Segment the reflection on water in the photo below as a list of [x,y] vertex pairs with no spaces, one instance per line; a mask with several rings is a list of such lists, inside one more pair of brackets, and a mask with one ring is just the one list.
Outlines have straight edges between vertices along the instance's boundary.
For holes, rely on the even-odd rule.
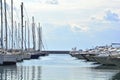
[[42,80],[40,78],[42,77],[40,76],[41,74],[40,70],[41,72],[40,66],[0,66],[0,80]]
[[16,66],[0,66],[0,80],[15,80],[17,76],[16,73],[17,73],[17,69]]
[[82,60],[77,60],[74,58],[68,55],[63,55],[65,54],[59,55],[61,54],[57,55],[54,54],[46,57],[42,57],[38,60],[25,60],[24,62],[20,63],[19,63],[15,66],[0,66],[0,80],[120,80],[120,73],[119,71],[120,69],[114,66],[102,66],[98,64],[94,64],[91,62],[86,62]]

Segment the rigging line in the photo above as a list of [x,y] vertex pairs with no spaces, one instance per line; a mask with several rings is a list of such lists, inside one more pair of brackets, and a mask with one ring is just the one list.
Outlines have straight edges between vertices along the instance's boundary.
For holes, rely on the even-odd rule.
[[29,19],[27,11],[25,6],[25,4],[23,8],[25,13],[28,20],[29,22]]
[[45,51],[45,47],[42,40],[41,43],[42,41],[42,46]]
[[20,12],[16,9],[14,12],[16,13],[13,15],[17,15],[15,16],[13,17],[17,20],[16,21],[20,22],[20,17],[18,16],[21,16],[17,14],[20,14],[17,12]]
[[[12,32],[10,27],[10,23],[9,23],[11,18],[10,13],[10,11],[8,9],[6,12],[8,16],[6,17],[8,18],[7,21],[8,30],[9,34],[7,33],[9,35],[8,38],[8,46],[10,49],[10,43],[12,40]],[[10,38],[10,36],[11,36],[11,37]]]
[[41,40],[44,51],[46,46],[46,49],[48,49],[48,47],[46,43],[45,39],[44,37],[44,41],[43,43],[43,38],[42,36],[42,40]]
[[[12,38],[11,38],[12,36],[14,36],[14,34],[12,35],[12,31],[11,30],[13,29],[11,28],[12,26],[10,28],[9,23],[8,23],[9,33],[11,33],[9,35],[11,35],[9,36],[9,45],[11,40],[12,41]],[[8,19],[10,20],[8,22],[10,22],[10,21],[12,17],[11,17],[11,15],[10,15],[11,13],[10,13],[10,10],[7,10],[8,16],[10,17]],[[14,14],[15,17],[16,17]],[[14,46],[15,49],[15,46]],[[11,46],[13,46],[11,45]],[[18,18],[18,17],[17,17]],[[18,19],[19,20],[19,19]],[[10,36],[11,36],[11,37]],[[14,41],[15,42],[15,41]]]
[[[8,36],[8,41],[9,41],[8,45],[10,49],[10,42],[12,39],[11,37],[12,37],[12,32],[11,32],[11,29],[10,26],[8,25],[8,32],[10,33],[8,34],[9,36]],[[11,37],[10,37],[11,36]]]
[[[12,38],[12,36],[11,32],[12,34],[10,26],[9,21],[11,17],[10,16],[10,11],[8,9],[6,12],[8,16],[6,17],[8,18],[7,21],[7,25],[9,34],[8,38],[9,42],[8,45],[10,49],[10,45],[9,45],[11,40],[10,35]],[[8,33],[7,32],[7,34],[8,34]]]
[[[19,13],[20,15],[20,7],[19,9],[15,7],[15,5],[13,5],[14,7],[13,11],[14,15],[14,18],[17,20],[14,20],[20,22],[20,18],[21,20]],[[18,0],[18,2],[19,2],[19,1]],[[13,4],[14,4],[14,3],[13,2]]]
[[[10,11],[8,10],[6,10],[8,20],[7,18],[7,20],[8,22],[11,18],[10,15]],[[9,23],[7,23],[7,24],[8,24]]]
[[[19,11],[18,8],[15,7],[15,5],[13,5],[14,7],[13,12],[14,10],[14,18],[17,20],[14,20],[20,22],[20,18],[21,20],[19,13],[20,13],[20,9]],[[21,2],[19,0],[16,1]],[[14,3],[13,2],[13,4],[14,4]]]

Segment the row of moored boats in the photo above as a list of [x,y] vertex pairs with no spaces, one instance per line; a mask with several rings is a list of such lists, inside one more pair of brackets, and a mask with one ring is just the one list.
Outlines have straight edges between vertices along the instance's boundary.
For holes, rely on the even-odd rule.
[[73,57],[76,57],[78,59],[84,59],[88,61],[91,61],[96,63],[96,62],[101,64],[104,65],[115,65],[120,67],[120,47],[114,47],[111,45],[109,46],[98,46],[92,49],[84,50],[78,50],[72,49],[74,50],[70,51],[70,55]]
[[31,50],[27,51],[13,50],[7,50],[9,51],[3,50],[1,48],[0,53],[0,65],[12,65],[17,63],[18,62],[22,62],[24,60],[37,59],[41,56],[49,55],[47,53],[39,51],[32,51],[34,50],[29,51]]
[[[18,22],[18,27],[16,22],[17,22],[13,16],[16,16],[12,13],[14,13],[14,4],[13,0],[11,0],[11,10],[9,15],[7,13],[7,9],[8,11],[7,6],[9,9],[9,4],[8,5],[5,3],[9,3],[6,0],[1,0],[0,3],[0,10],[1,16],[0,14],[1,18],[0,16],[1,19],[0,24],[1,24],[0,29],[1,30],[0,33],[0,44],[1,42],[0,47],[0,65],[7,65],[16,64],[17,62],[21,62],[26,59],[37,59],[40,57],[38,56],[48,55],[44,52],[42,52],[43,43],[42,42],[42,29],[40,25],[40,22],[37,28],[36,30],[36,28],[34,20],[34,17],[32,17],[32,24],[30,27],[29,22],[30,21],[24,20],[25,16],[23,13],[24,13],[24,8],[23,3],[22,1],[20,6],[21,10],[20,9],[21,17],[21,22]],[[11,26],[8,26],[8,25],[11,21]],[[10,22],[9,19],[8,21],[9,17],[6,16],[11,16],[10,17]],[[30,35],[30,30],[32,31],[31,35]],[[31,44],[33,41],[32,47],[31,49]],[[37,47],[38,45],[38,49],[36,49]],[[28,25],[26,24],[27,22],[28,24]],[[29,37],[31,36],[32,36],[33,37]],[[3,16],[4,14],[5,16]],[[15,22],[15,26],[14,24]]]

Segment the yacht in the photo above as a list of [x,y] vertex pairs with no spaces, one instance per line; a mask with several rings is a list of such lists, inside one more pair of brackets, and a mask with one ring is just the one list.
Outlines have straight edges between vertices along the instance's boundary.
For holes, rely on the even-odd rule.
[[116,65],[110,60],[113,56],[113,58],[117,56],[118,56],[118,54],[116,50],[117,49],[111,50],[108,49],[108,51],[103,51],[98,54],[100,55],[94,56],[94,59],[99,63],[105,65]]
[[116,65],[120,67],[120,50],[117,50],[117,55],[113,57],[114,56],[111,56],[110,61],[114,63]]
[[13,54],[9,52],[5,51],[3,54],[3,65],[9,65],[16,64],[17,60],[17,55]]

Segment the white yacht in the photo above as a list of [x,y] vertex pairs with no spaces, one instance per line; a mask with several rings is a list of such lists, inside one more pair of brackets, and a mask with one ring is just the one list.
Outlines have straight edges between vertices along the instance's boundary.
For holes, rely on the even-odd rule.
[[99,54],[97,52],[93,52],[91,53],[90,53],[86,55],[85,56],[87,61],[97,62],[96,61],[96,59],[95,61],[94,56],[98,56]]
[[77,50],[79,51],[75,50],[72,50],[74,51],[70,51],[70,55],[73,57],[76,57],[78,59],[83,59],[85,58],[81,55],[86,53],[82,50]]
[[94,57],[94,56],[98,56],[100,52],[102,52],[104,50],[105,46],[98,46],[100,47],[97,46],[96,48],[87,50],[87,55],[85,55],[86,60],[89,61],[96,62],[96,61]]
[[1,55],[0,53],[0,64],[3,65],[7,65],[16,64],[16,55],[15,55],[10,52],[6,51],[4,49],[0,50]]
[[3,60],[3,65],[7,65],[16,64],[17,60],[17,55],[13,54],[9,52],[4,52],[4,53],[3,57],[4,55]]
[[16,60],[17,58],[17,62],[22,62],[23,60],[23,54],[22,56],[21,52],[14,52],[13,55],[14,53],[17,57]]
[[118,54],[117,55],[113,57],[114,56],[111,56],[110,61],[114,63],[116,65],[120,67],[120,50],[117,51]]
[[31,59],[31,55],[29,51],[28,53],[27,51],[23,53],[23,59],[26,59],[24,60],[28,59],[27,60],[30,59]]
[[110,49],[112,50],[109,49],[106,51],[99,52],[101,53],[97,56],[94,56],[95,60],[99,63],[106,65],[116,65],[110,60],[113,56],[113,58],[119,55],[118,54],[118,53],[116,49]]

